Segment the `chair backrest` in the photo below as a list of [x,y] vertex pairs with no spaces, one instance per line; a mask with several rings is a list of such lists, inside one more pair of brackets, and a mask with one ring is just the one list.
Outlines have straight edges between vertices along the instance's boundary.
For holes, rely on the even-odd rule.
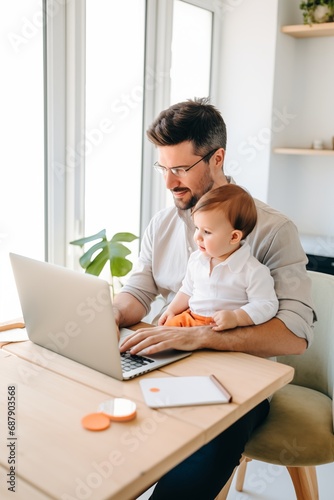
[[295,369],[294,384],[311,388],[319,391],[333,399],[334,359],[334,275],[330,275],[313,271],[307,271],[312,281],[312,292],[317,320],[314,325],[314,341],[304,354],[292,356],[282,356],[278,357],[278,361],[293,366]]

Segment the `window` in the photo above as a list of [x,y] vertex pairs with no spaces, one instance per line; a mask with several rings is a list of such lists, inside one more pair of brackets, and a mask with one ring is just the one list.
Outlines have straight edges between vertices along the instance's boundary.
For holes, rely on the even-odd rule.
[[211,11],[190,4],[180,0],[174,0],[172,47],[171,84],[171,93],[170,100],[171,104],[190,98],[199,97],[205,97],[210,95],[210,81],[212,30],[213,14]]
[[[146,141],[145,130],[160,111],[174,102],[192,97],[214,94],[214,46],[218,47],[217,38],[219,16],[215,16],[216,0],[125,0],[121,2],[106,0],[76,0],[69,2],[54,0],[17,0],[2,7],[1,28],[3,42],[0,51],[4,71],[1,96],[2,165],[1,170],[4,181],[0,185],[0,321],[20,315],[16,289],[8,257],[10,251],[71,267],[79,266],[75,249],[69,243],[72,239],[95,233],[105,228],[109,237],[120,230],[140,235],[155,212],[166,205],[166,191],[160,178],[153,176],[155,149]],[[133,242],[132,251],[136,254],[138,242]]]
[[0,20],[1,40],[0,55],[2,70],[0,101],[1,155],[0,216],[0,321],[6,321],[21,315],[16,289],[8,254],[12,252],[21,253],[44,261],[45,250],[44,211],[44,186],[43,67],[43,17],[42,2],[34,0],[17,0],[13,2],[2,2],[0,8]]
[[[180,0],[174,0],[171,52],[170,85],[170,99],[169,104],[180,102],[195,97],[208,97],[211,93],[211,67],[212,53],[213,19],[214,16],[212,11]],[[174,204],[171,193],[165,189],[164,196],[167,206]],[[160,182],[164,183],[161,178]]]
[[131,232],[139,236],[140,211],[143,106],[144,90],[145,1],[129,0],[118,2],[107,0],[86,0],[86,103],[85,178],[85,235],[93,234],[106,227],[109,239],[115,232]]

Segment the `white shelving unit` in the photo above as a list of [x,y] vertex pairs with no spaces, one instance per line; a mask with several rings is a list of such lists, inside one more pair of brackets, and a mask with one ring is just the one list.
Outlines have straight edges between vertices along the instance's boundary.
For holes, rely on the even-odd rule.
[[277,154],[301,155],[323,156],[334,156],[334,150],[327,149],[323,149],[301,148],[297,148],[282,147],[278,148],[274,148],[273,152]]
[[[320,256],[315,266],[326,265],[329,270],[334,268],[334,225],[333,221],[334,205],[333,189],[334,185],[334,147],[333,143],[334,129],[334,109],[332,93],[334,78],[332,59],[334,44],[334,23],[315,24],[311,25],[295,24],[288,25],[285,21],[289,19],[288,7],[284,7],[282,11],[283,22],[277,35],[277,42],[275,68],[275,85],[273,103],[273,109],[288,117],[276,134],[274,131],[268,192],[268,202],[289,216],[296,224],[300,232],[303,247],[309,255]],[[323,141],[325,149],[313,149],[310,144],[317,139]]]
[[[330,23],[307,25],[287,25],[281,27],[281,32],[287,35],[291,36],[295,38],[310,38],[334,36],[334,22]],[[301,155],[305,155],[328,156],[334,155],[334,149],[317,149],[292,147],[281,147],[279,148],[274,148],[274,153],[278,154]]]
[[334,36],[334,22],[330,23],[307,25],[294,25],[282,26],[281,31],[283,33],[291,36],[297,38],[305,38],[327,36]]

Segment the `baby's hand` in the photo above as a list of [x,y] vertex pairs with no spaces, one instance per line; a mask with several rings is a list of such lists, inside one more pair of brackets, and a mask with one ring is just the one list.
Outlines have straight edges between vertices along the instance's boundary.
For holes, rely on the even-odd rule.
[[160,326],[164,325],[166,321],[174,317],[176,315],[170,311],[166,310],[161,316],[158,321],[158,325]]
[[213,330],[217,331],[221,331],[235,328],[239,325],[238,324],[237,318],[233,310],[223,310],[217,312],[213,315],[213,319],[216,325],[217,326],[213,326]]

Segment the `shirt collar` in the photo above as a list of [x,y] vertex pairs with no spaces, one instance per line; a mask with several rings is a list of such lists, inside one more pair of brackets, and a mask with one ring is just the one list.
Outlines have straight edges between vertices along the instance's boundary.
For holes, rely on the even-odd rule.
[[224,264],[229,266],[231,272],[236,273],[240,273],[242,270],[250,255],[250,248],[249,244],[243,241],[241,244],[240,248],[234,252],[223,262]]
[[[250,248],[249,244],[243,241],[240,248],[231,254],[226,260],[220,263],[215,267],[224,266],[228,266],[232,273],[240,273],[242,270],[250,255]],[[207,255],[201,254],[199,259],[204,263],[210,262],[210,259]]]

